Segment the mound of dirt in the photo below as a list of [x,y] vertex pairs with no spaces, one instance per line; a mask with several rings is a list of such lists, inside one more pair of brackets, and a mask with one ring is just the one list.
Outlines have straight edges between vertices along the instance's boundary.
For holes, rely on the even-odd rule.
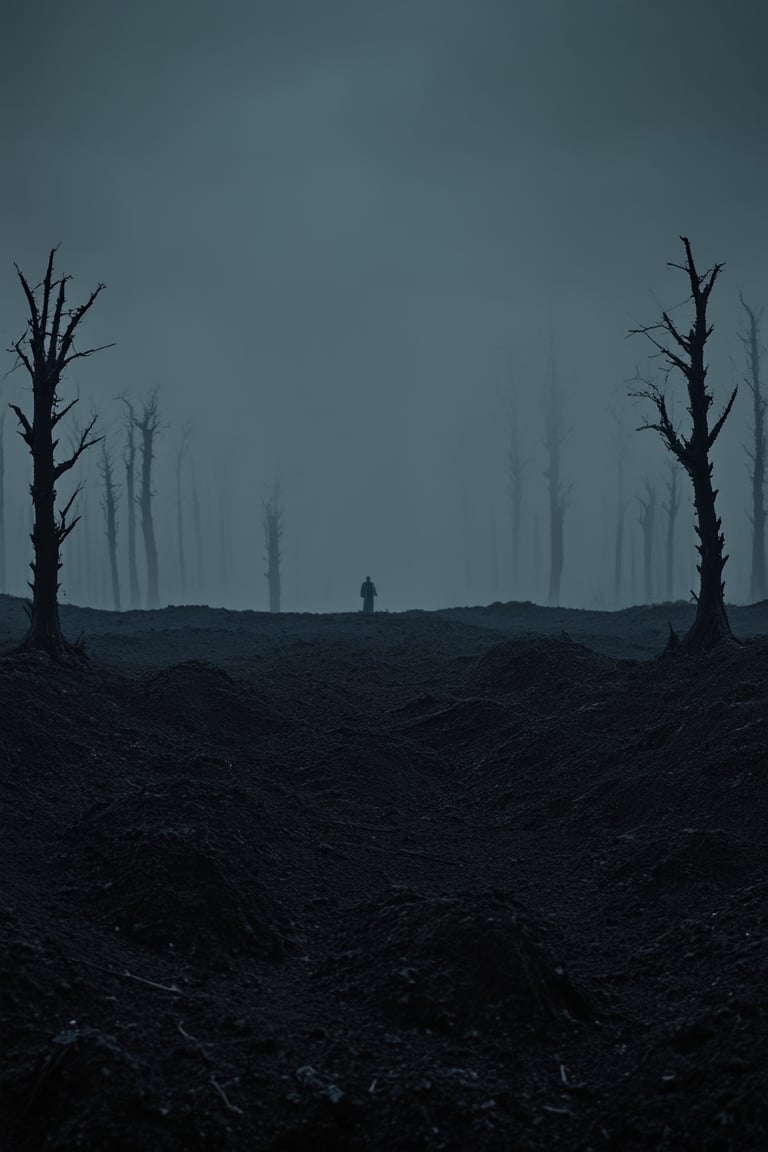
[[429,744],[436,748],[465,749],[475,747],[497,736],[509,726],[509,710],[492,699],[472,698],[452,701],[437,709],[408,722],[403,727],[410,737]]
[[279,729],[284,722],[278,712],[256,693],[237,684],[223,668],[205,661],[188,660],[146,675],[137,686],[128,706],[128,715],[143,722],[155,723],[192,735],[203,735],[210,731],[222,734],[231,729],[241,735],[255,736],[268,734]]
[[108,933],[116,932],[151,949],[193,955],[198,952],[233,955],[250,954],[277,960],[284,956],[285,919],[267,882],[270,877],[256,831],[250,844],[233,828],[222,827],[215,814],[227,811],[240,796],[238,787],[225,788],[220,781],[171,780],[120,793],[114,800],[93,806],[67,835],[67,849],[60,855],[60,866],[70,891],[80,893],[80,904],[93,924]]
[[476,660],[467,672],[467,689],[492,696],[513,697],[519,700],[534,700],[542,704],[554,697],[564,700],[573,695],[583,693],[584,688],[609,677],[615,671],[615,662],[573,641],[569,635],[562,632],[556,636],[525,635],[496,644]]
[[631,890],[633,899],[645,904],[663,904],[671,911],[677,908],[685,909],[699,890],[711,895],[719,891],[727,892],[749,870],[760,866],[763,846],[744,840],[723,828],[702,828],[686,827],[662,836],[658,828],[644,827],[618,837],[612,853],[611,886]]
[[150,948],[191,952],[213,947],[229,954],[251,952],[268,957],[283,957],[283,944],[275,904],[264,884],[252,875],[233,880],[224,872],[225,865],[206,836],[186,825],[151,828],[145,824],[129,826],[114,843],[107,858],[98,860],[93,870],[97,877],[111,877],[91,884],[84,893],[97,919]]
[[526,910],[506,893],[494,892],[427,898],[413,891],[405,891],[346,912],[344,932],[328,962],[345,997],[364,996],[373,1010],[389,1016],[400,1025],[465,1035],[492,1027],[502,1036],[523,1029],[539,1032],[554,1018],[589,1020],[594,1015],[584,995],[575,989],[563,965],[552,955],[533,926]]

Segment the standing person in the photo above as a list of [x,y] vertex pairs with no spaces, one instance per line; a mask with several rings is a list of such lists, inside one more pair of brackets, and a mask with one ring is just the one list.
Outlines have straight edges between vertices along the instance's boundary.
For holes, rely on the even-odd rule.
[[361,587],[360,595],[363,600],[363,613],[374,613],[374,597],[378,596],[375,586],[371,580],[370,576],[367,576]]

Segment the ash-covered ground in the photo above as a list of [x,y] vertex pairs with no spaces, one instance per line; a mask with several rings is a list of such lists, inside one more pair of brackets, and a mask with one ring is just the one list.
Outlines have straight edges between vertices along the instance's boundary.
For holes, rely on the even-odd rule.
[[[768,1147],[768,644],[768,603],[730,611],[743,646],[701,658],[652,659],[664,648],[669,621],[683,631],[693,611],[685,604],[605,613],[556,610],[521,604],[389,615],[270,615],[188,607],[118,614],[68,608],[61,615],[69,638],[84,634],[91,661],[87,670],[57,668],[32,655],[0,658],[0,1146],[10,1152],[237,1150],[436,1150],[755,1151]],[[1,597],[0,648],[7,652],[24,633],[22,602]]]

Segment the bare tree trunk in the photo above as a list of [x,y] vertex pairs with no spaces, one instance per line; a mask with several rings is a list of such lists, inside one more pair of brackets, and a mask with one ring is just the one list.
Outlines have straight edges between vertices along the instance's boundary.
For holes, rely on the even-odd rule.
[[[693,486],[698,541],[700,586],[695,620],[683,642],[686,649],[695,652],[707,650],[721,642],[734,642],[725,606],[723,572],[727,557],[724,553],[724,538],[715,504],[717,492],[712,486],[712,465],[709,454],[733,406],[737,390],[733,391],[720,416],[710,429],[708,415],[713,399],[706,382],[705,348],[712,331],[707,318],[707,306],[712,289],[722,266],[718,264],[702,276],[697,272],[688,238],[682,237],[686,259],[685,265],[677,265],[688,277],[695,316],[688,334],[684,335],[672,322],[667,312],[663,312],[661,322],[653,327],[636,330],[648,337],[670,366],[678,370],[686,381],[691,427],[687,436],[677,430],[672,421],[666,398],[660,387],[652,382],[645,381],[646,387],[639,395],[651,401],[656,410],[656,420],[643,426],[658,431],[664,443],[687,471]],[[673,341],[673,348],[666,347],[654,335],[660,329]]]
[[740,293],[740,300],[747,316],[747,332],[742,338],[747,353],[748,369],[746,381],[752,395],[753,405],[753,449],[748,451],[752,464],[751,478],[752,488],[752,546],[750,592],[750,601],[755,602],[766,599],[765,494],[765,475],[766,453],[765,418],[766,404],[761,381],[761,352],[759,326],[763,311],[756,315]]
[[139,502],[147,568],[147,608],[152,609],[159,607],[159,566],[152,508],[152,467],[154,456],[154,443],[160,427],[157,391],[153,391],[144,405],[141,417],[132,416],[141,438],[140,448],[142,461]]
[[42,302],[17,266],[17,272],[30,310],[25,333],[14,345],[17,356],[32,379],[33,415],[31,422],[18,405],[10,405],[19,420],[21,435],[30,450],[33,465],[32,500],[34,510],[32,580],[32,602],[29,611],[29,629],[21,647],[43,650],[55,661],[71,655],[84,656],[81,650],[66,641],[61,630],[58,601],[61,547],[80,517],[68,518],[79,491],[79,486],[62,509],[56,510],[56,484],[72,468],[86,449],[99,441],[91,435],[95,424],[95,416],[87,423],[70,455],[57,463],[54,456],[59,437],[53,433],[61,419],[78,403],[76,399],[61,407],[58,391],[63,371],[73,360],[89,356],[99,349],[75,350],[74,341],[77,329],[103,288],[100,284],[84,304],[72,309],[66,309],[66,276],[54,281],[55,248],[50,251],[46,273],[41,286]]
[[121,608],[117,554],[117,496],[111,455],[105,441],[102,445],[102,452],[100,469],[104,492],[103,501],[103,507],[105,518],[105,531],[107,542],[111,581],[113,608],[119,612]]
[[279,482],[276,480],[269,498],[264,503],[264,524],[267,567],[266,577],[268,582],[270,613],[279,613],[281,609],[281,555],[280,542],[283,531],[283,514]]
[[666,598],[670,603],[674,598],[674,575],[675,535],[676,521],[680,504],[680,498],[678,484],[678,465],[674,460],[670,463],[669,472],[669,478],[667,486],[668,500],[663,506],[667,517],[666,526]]
[[560,602],[561,584],[564,554],[563,540],[564,532],[564,518],[563,511],[560,505],[555,503],[550,494],[550,571],[548,597],[549,606],[557,606]]
[[[34,510],[34,503],[30,502],[26,512],[26,522],[23,526],[24,530],[23,537],[25,544],[28,542],[32,544],[32,554],[34,558],[34,521],[35,517]],[[31,490],[31,481],[30,483],[30,492]]]
[[640,524],[642,532],[643,550],[644,602],[648,604],[654,603],[653,588],[653,550],[656,504],[656,489],[646,479],[644,482],[646,497],[638,497],[641,507]]
[[126,479],[127,527],[129,594],[129,605],[132,610],[140,607],[140,593],[136,549],[136,503],[135,486],[136,464],[136,445],[134,433],[136,422],[133,408],[129,401],[123,398],[127,408],[127,418],[125,426],[126,441],[123,457]]

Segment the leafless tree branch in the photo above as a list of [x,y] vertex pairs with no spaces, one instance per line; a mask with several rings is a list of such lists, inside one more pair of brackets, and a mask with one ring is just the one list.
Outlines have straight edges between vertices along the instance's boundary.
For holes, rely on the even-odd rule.
[[73,400],[62,409],[52,415],[51,426],[53,428],[72,410],[79,401],[79,397],[77,397]]
[[32,443],[32,427],[28,419],[18,405],[12,403],[8,405],[14,412],[22,428],[22,437],[27,444],[31,447]]
[[710,449],[717,439],[721,430],[729,415],[735,401],[737,394],[738,388],[735,387],[720,417],[710,431],[708,439],[708,445]]
[[71,469],[83,453],[89,448],[101,442],[104,436],[92,437],[90,435],[96,423],[97,417],[93,416],[80,433],[72,454],[69,458],[56,465],[54,469],[54,479],[58,480],[61,476]]

